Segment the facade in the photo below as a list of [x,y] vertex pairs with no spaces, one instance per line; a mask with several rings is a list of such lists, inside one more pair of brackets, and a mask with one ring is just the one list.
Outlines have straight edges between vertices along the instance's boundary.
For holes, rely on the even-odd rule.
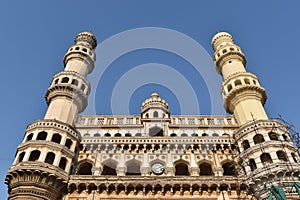
[[293,145],[286,126],[278,121],[268,118],[263,107],[267,98],[265,90],[260,84],[258,78],[245,70],[246,58],[239,46],[235,44],[230,34],[223,32],[217,33],[212,40],[212,45],[215,51],[214,56],[217,71],[223,76],[222,92],[225,110],[232,115],[226,116],[171,116],[167,102],[154,92],[141,106],[141,115],[133,116],[82,116],[78,114],[86,108],[90,86],[85,76],[93,71],[95,59],[96,37],[89,32],[83,32],[76,37],[75,42],[69,49],[64,58],[65,69],[54,76],[45,98],[49,106],[44,119],[32,123],[27,126],[23,142],[18,147],[14,162],[8,171],[6,178],[10,200],[35,200],[39,199],[54,200],[147,199],[209,199],[213,200],[244,199],[267,199],[270,195],[270,187],[282,188],[287,199],[299,199],[293,184],[299,182],[299,173],[300,167],[298,149]]

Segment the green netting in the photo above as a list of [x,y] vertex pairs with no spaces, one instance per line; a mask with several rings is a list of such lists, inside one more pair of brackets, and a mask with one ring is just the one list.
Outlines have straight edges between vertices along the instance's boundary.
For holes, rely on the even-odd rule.
[[295,187],[297,192],[300,198],[300,183],[296,182],[294,183],[294,187]]
[[278,188],[272,185],[270,189],[270,195],[268,199],[269,200],[274,200],[273,194],[276,198],[276,200],[287,200],[284,192],[283,188]]

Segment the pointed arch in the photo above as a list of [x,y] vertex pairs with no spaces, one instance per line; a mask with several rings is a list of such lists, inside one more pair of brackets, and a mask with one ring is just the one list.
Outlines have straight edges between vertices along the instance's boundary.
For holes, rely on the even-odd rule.
[[126,162],[127,169],[126,172],[126,175],[141,175],[141,169],[140,171],[141,163],[141,162],[135,159],[133,159]]
[[78,172],[77,170],[77,175],[92,175],[93,162],[92,162],[88,159],[86,159],[79,162]]
[[200,161],[198,165],[199,165],[200,172],[199,173],[200,176],[209,176],[214,175],[213,171],[212,164],[210,161],[204,160],[202,161]]
[[103,167],[103,169],[101,175],[117,175],[116,169],[117,165],[117,162],[111,159],[107,159],[109,160],[104,161],[102,165]]
[[175,169],[175,176],[188,176],[190,175],[189,170],[189,163],[181,159],[182,160],[179,160],[174,163]]

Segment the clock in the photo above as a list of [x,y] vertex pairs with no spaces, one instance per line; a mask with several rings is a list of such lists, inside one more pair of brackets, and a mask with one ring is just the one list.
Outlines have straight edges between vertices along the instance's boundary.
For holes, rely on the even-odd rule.
[[161,175],[164,171],[164,166],[160,163],[154,163],[151,168],[153,173],[157,175]]

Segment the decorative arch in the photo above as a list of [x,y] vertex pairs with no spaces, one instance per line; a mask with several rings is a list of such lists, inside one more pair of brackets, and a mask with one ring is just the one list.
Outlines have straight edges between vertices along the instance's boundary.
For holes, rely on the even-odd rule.
[[189,163],[181,159],[177,161],[174,164],[175,172],[175,176],[188,176],[190,175],[189,170]]
[[262,134],[256,134],[253,138],[255,144],[263,143],[265,140]]
[[209,176],[214,175],[213,170],[212,163],[206,160],[205,160],[201,162],[200,161],[199,166],[200,171],[199,174],[201,176]]
[[244,140],[242,143],[243,149],[246,150],[251,147],[250,146],[250,145],[248,140]]
[[77,175],[92,175],[93,162],[88,159],[86,159],[79,162],[78,172],[77,170]]
[[260,157],[262,163],[264,164],[268,164],[273,163],[272,159],[269,153],[262,153]]
[[152,137],[159,136],[163,136],[163,129],[161,127],[155,126],[150,128],[149,129],[149,136]]
[[141,175],[141,162],[135,159],[133,159],[126,162],[127,169],[126,172],[126,175]]
[[117,163],[116,161],[112,159],[107,159],[109,160],[104,161],[102,165],[103,167],[103,169],[101,175],[117,175],[116,169],[117,167]]
[[231,160],[226,160],[228,161],[223,162],[222,166],[223,170],[223,176],[231,176],[235,175],[235,164],[236,164],[235,162]]

